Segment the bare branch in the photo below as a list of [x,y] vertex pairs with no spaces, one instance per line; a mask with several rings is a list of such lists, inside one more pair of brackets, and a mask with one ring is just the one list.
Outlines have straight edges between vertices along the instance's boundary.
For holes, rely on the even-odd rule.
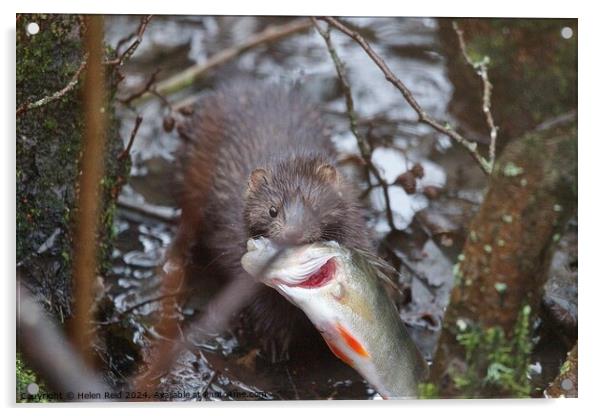
[[[20,106],[16,111],[16,116],[19,117],[27,111],[32,109],[39,108],[48,104],[61,98],[70,91],[78,84],[80,76],[87,64],[88,57],[86,53],[80,65],[67,85],[62,89],[48,96],[42,98],[32,103],[26,103]],[[153,16],[150,15],[142,17],[138,30],[120,41],[117,46],[117,51],[121,47],[123,43],[127,42],[136,36],[135,41],[120,55],[116,58],[110,61],[105,61],[104,64],[109,65],[121,65],[132,56],[142,40],[142,38],[148,24]],[[128,104],[140,96],[138,95],[128,100],[125,104]],[[156,72],[152,77],[151,85],[155,82]],[[150,86],[147,89],[141,92],[141,95],[148,91]],[[82,18],[83,26],[86,26],[85,19]]]
[[323,37],[337,72],[344,93],[350,127],[352,133],[355,137],[364,162],[368,170],[372,173],[383,190],[385,202],[387,219],[389,226],[392,230],[396,230],[393,217],[388,189],[388,184],[382,177],[379,171],[372,162],[371,157],[371,150],[365,138],[359,132],[357,128],[357,114],[355,110],[353,98],[350,85],[347,79],[345,68],[336,51],[331,41],[330,34],[330,24],[325,31],[320,27],[316,19],[312,17],[312,22],[320,35]]
[[[276,41],[293,34],[306,30],[312,26],[311,21],[305,18],[301,18],[282,25],[268,27],[259,33],[252,35],[247,39],[239,44],[223,50],[211,57],[204,63],[192,66],[177,74],[159,83],[156,88],[157,93],[163,95],[167,95],[187,87],[210,70],[229,61],[247,51],[261,44]],[[148,100],[152,94],[146,94],[138,100],[142,102]]]
[[[118,316],[121,317],[127,315],[135,310],[140,308],[148,304],[160,301],[168,298],[172,298],[180,296],[190,292],[194,289],[184,289],[174,293],[170,293],[157,296],[141,301],[137,303],[118,313]],[[118,317],[114,322],[118,322]]]
[[126,147],[118,156],[118,160],[121,161],[123,160],[130,155],[131,148],[135,139],[136,136],[139,128],[143,120],[142,116],[138,115],[136,118],[134,127],[133,127],[128,143]]
[[134,42],[120,55],[116,58],[112,60],[104,62],[107,65],[116,65],[120,66],[131,57],[138,47],[142,40],[145,31],[148,25],[152,19],[154,15],[144,15],[141,19],[138,27],[135,33],[133,33],[118,42],[116,49],[118,51],[120,47],[124,44],[128,42],[135,37]]
[[483,87],[482,104],[482,110],[485,116],[486,121],[490,131],[489,158],[490,165],[493,166],[495,159],[496,144],[497,138],[498,128],[495,124],[491,110],[491,95],[493,87],[488,77],[488,71],[487,69],[488,57],[479,62],[474,62],[468,55],[464,38],[463,32],[454,20],[453,27],[457,35],[461,52],[467,64],[472,67],[481,79]]
[[320,17],[317,19],[325,21],[352,39],[361,46],[372,60],[382,71],[386,79],[400,91],[406,101],[414,110],[417,113],[419,122],[426,124],[443,134],[449,137],[467,149],[469,153],[478,164],[481,169],[487,174],[491,173],[492,167],[488,160],[478,153],[476,143],[468,140],[455,130],[451,126],[448,122],[442,124],[430,116],[418,103],[411,92],[399,78],[393,73],[380,56],[376,53],[365,39],[357,32],[349,28],[337,19],[332,17]]
[[70,91],[78,84],[80,75],[86,66],[88,58],[88,55],[86,54],[80,65],[77,70],[74,74],[69,82],[65,87],[58,91],[52,94],[32,103],[26,103],[20,106],[16,111],[16,116],[18,117],[27,111],[31,109],[39,108],[46,105],[51,102],[55,101],[61,98]]
[[156,81],[157,76],[161,69],[157,68],[151,75],[144,85],[139,90],[124,98],[120,98],[117,100],[124,105],[128,106],[136,99],[148,92],[152,90],[153,85]]
[[127,198],[120,194],[117,200],[117,206],[126,211],[125,214],[129,211],[135,214],[139,214],[143,216],[150,217],[159,221],[171,224],[176,224],[180,218],[180,210],[170,207],[153,205],[142,203],[134,199]]

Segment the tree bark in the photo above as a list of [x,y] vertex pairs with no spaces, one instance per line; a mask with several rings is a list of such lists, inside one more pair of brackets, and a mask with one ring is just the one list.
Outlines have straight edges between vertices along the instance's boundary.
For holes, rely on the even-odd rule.
[[[82,41],[82,21],[79,15],[19,14],[17,18],[16,67],[16,93],[17,109],[16,132],[16,188],[17,266],[25,284],[57,321],[64,323],[72,314],[72,267],[73,225],[77,217],[78,180],[82,169],[79,162],[83,139],[84,119],[81,91],[84,81],[86,57]],[[105,152],[105,173],[102,180],[100,212],[101,224],[96,240],[101,274],[108,269],[116,195],[115,188],[129,167],[116,159],[124,147],[118,135],[118,123],[114,116],[112,96],[116,88],[115,68],[107,66],[106,93],[109,103],[105,111],[108,120],[107,141]],[[29,24],[36,24],[39,29],[38,33],[28,33]]]
[[431,381],[437,385],[440,396],[453,397],[467,395],[481,397],[527,395],[528,383],[526,376],[532,320],[539,308],[551,247],[557,241],[566,222],[575,211],[577,203],[577,153],[576,122],[531,133],[510,143],[495,166],[484,201],[471,225],[463,251],[454,270],[456,281],[451,297],[431,374]]

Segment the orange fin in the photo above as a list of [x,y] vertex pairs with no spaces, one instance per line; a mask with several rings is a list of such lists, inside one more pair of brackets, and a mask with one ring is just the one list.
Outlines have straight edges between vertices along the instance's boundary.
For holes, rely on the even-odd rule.
[[354,351],[361,356],[366,357],[371,356],[361,343],[343,327],[338,323],[336,327],[338,332],[343,338],[347,345]]

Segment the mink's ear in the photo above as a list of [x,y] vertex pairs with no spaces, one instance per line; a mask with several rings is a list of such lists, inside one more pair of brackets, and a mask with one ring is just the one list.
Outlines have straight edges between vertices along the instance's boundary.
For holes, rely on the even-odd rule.
[[263,184],[268,184],[267,180],[268,174],[266,170],[262,168],[257,168],[251,172],[248,182],[247,187],[246,195],[252,192],[256,192],[260,189]]
[[338,184],[339,180],[339,176],[336,168],[329,164],[325,163],[320,165],[317,169],[316,172],[319,177],[327,183],[334,185]]

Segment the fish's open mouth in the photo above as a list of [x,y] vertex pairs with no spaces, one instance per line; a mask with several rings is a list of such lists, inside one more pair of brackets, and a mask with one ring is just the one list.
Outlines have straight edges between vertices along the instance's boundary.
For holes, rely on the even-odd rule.
[[315,288],[323,286],[329,282],[334,276],[336,270],[336,266],[335,257],[331,258],[325,263],[315,272],[302,282],[293,286],[293,287],[308,288]]

